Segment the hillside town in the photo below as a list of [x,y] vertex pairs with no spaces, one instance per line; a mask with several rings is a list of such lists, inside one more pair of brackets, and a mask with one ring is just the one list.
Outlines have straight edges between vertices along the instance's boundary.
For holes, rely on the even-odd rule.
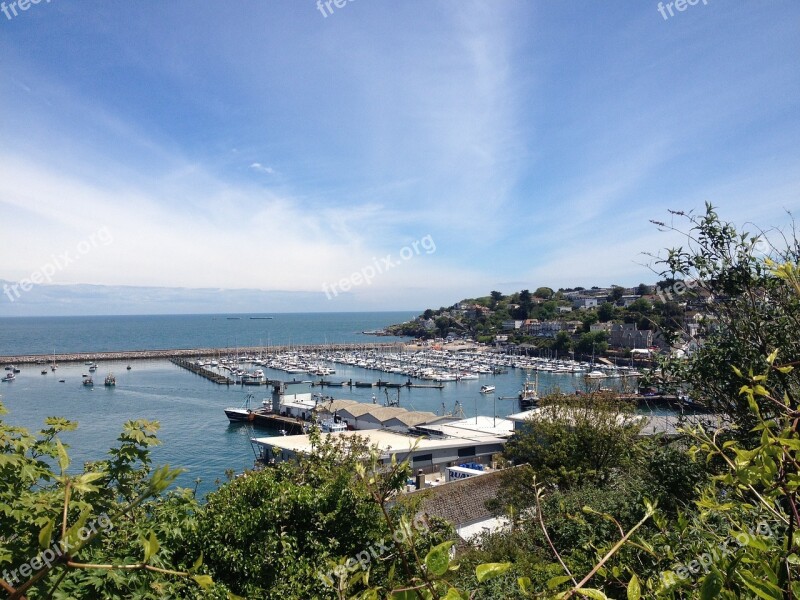
[[507,295],[493,290],[489,296],[463,300],[447,308],[429,309],[411,321],[387,328],[386,332],[397,335],[409,335],[419,339],[448,341],[466,339],[512,351],[587,356],[595,355],[646,360],[658,352],[691,356],[710,321],[704,308],[713,297],[699,289],[692,294],[683,293],[694,286],[690,283],[665,280],[653,286],[644,284],[628,288],[620,286],[557,289],[541,287],[532,292],[525,290]]

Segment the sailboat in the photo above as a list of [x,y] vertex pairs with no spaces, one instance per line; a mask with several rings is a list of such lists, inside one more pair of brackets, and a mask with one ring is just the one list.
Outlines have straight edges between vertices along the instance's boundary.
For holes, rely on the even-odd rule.
[[53,354],[53,359],[51,367],[51,371],[53,371],[54,372],[58,367],[56,363],[56,359],[55,348]]

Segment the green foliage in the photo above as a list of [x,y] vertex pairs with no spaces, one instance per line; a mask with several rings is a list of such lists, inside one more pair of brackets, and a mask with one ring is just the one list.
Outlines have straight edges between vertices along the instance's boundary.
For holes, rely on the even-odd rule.
[[[58,418],[47,418],[45,428],[36,435],[0,419],[0,568],[6,591],[15,591],[28,597],[83,598],[109,597],[150,598],[174,595],[190,598],[199,595],[201,589],[190,577],[201,574],[202,562],[192,555],[191,567],[173,560],[175,550],[183,544],[183,533],[191,527],[192,512],[197,506],[193,496],[185,491],[164,497],[160,496],[180,472],[167,467],[151,470],[149,448],[156,444],[157,422],[132,421],[125,424],[117,446],[110,450],[108,459],[88,464],[81,472],[70,471],[68,449],[58,437],[61,432],[75,429],[77,424]],[[215,597],[211,579],[201,579],[202,584],[209,588],[202,597]],[[0,414],[6,413],[0,403]]]
[[583,333],[575,345],[576,352],[587,355],[593,354],[597,356],[602,355],[608,348],[607,337],[607,333],[602,331],[597,332]]
[[[539,482],[565,488],[584,482],[602,482],[610,476],[613,470],[627,467],[635,457],[641,424],[634,416],[630,405],[621,402],[614,396],[603,392],[577,395],[555,394],[542,399],[538,413],[526,423],[522,431],[516,433],[506,445],[503,456],[516,464],[527,464]],[[528,478],[514,476],[523,481]]]

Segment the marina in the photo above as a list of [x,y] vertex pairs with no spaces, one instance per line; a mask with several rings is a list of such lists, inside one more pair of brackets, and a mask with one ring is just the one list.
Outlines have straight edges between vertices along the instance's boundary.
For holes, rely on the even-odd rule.
[[[319,411],[320,425],[327,431],[382,427],[404,436],[411,426],[418,433],[440,418],[500,420],[524,410],[520,400],[527,386],[534,397],[558,390],[566,393],[585,392],[601,386],[615,389],[637,401],[643,414],[672,415],[670,400],[636,394],[635,376],[630,369],[596,364],[594,368],[569,361],[510,355],[472,346],[423,347],[395,342],[377,344],[369,339],[336,343],[290,343],[287,335],[284,344],[212,347],[200,344],[194,349],[167,350],[175,327],[185,324],[187,332],[199,322],[224,327],[279,323],[279,319],[229,321],[223,318],[147,318],[160,336],[148,340],[154,350],[100,350],[109,342],[87,338],[86,319],[64,319],[72,328],[55,347],[88,348],[86,352],[53,352],[54,319],[42,319],[24,329],[15,323],[3,333],[17,331],[3,347],[5,374],[13,377],[1,384],[2,401],[10,412],[3,419],[38,431],[45,416],[58,415],[79,422],[79,430],[62,434],[76,465],[103,457],[126,421],[138,419],[158,420],[163,444],[153,449],[153,462],[187,468],[177,484],[206,492],[230,470],[239,472],[252,467],[259,450],[251,445],[251,438],[304,436],[314,404],[335,408],[333,412]],[[241,407],[247,394],[252,394],[253,420],[231,422],[224,411],[231,407]],[[272,382],[282,382],[285,407],[272,411]],[[45,340],[41,354],[23,353],[26,338]],[[293,340],[312,341],[324,335],[294,331]],[[340,315],[329,315],[324,328],[330,330],[340,325]],[[40,370],[58,364],[58,377],[40,376]],[[116,327],[142,319],[115,318],[108,321]],[[603,379],[582,377],[594,369],[603,372]],[[358,332],[370,329],[351,322],[348,327]],[[103,385],[108,374],[113,374],[115,385]],[[242,378],[243,374],[257,375],[260,370],[264,378]],[[481,391],[484,386],[495,388],[493,392]]]

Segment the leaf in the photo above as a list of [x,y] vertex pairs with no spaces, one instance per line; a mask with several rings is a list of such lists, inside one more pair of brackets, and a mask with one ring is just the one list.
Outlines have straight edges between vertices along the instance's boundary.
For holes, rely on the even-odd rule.
[[143,562],[148,563],[150,559],[157,553],[160,547],[159,543],[156,537],[154,532],[151,531],[149,538],[140,538],[144,549],[144,557]]
[[213,584],[213,580],[210,576],[206,575],[193,575],[192,578],[201,588],[206,589],[210,588]]
[[772,583],[762,578],[755,577],[750,571],[742,569],[738,572],[747,587],[759,597],[768,600],[781,600],[783,596],[781,589]]
[[513,563],[508,562],[504,563],[489,563],[478,565],[476,568],[476,576],[479,583],[481,583],[489,579],[502,575],[511,568],[512,564]]
[[449,551],[454,542],[448,541],[434,547],[429,551],[424,560],[426,566],[429,572],[437,576],[440,576],[447,572],[450,560]]
[[[529,577],[520,577],[517,581],[519,587],[524,594],[528,594],[532,591],[531,588],[532,582]],[[549,587],[549,582],[548,585]]]
[[701,600],[716,600],[722,588],[723,581],[721,575],[717,569],[713,569],[703,578],[700,590],[700,596]]
[[100,472],[93,472],[91,473],[85,473],[72,480],[72,486],[74,490],[85,493],[98,491],[98,487],[90,484],[93,482],[104,477],[106,473]]
[[76,522],[66,531],[65,542],[68,547],[73,549],[82,547],[85,541],[80,538],[80,531],[86,523],[91,513],[91,508],[87,506],[80,514]]
[[546,585],[548,589],[554,589],[564,583],[573,579],[567,575],[562,575],[554,577],[547,581]]
[[600,600],[608,600],[607,596],[599,590],[590,588],[581,588],[576,592],[593,599]]
[[455,588],[449,588],[447,595],[443,596],[443,600],[463,600],[465,596],[464,596]]
[[199,556],[193,564],[192,568],[189,570],[193,572],[196,571],[202,566],[203,562],[203,555],[202,550]]
[[627,596],[628,600],[639,600],[641,596],[641,587],[638,578],[636,574],[634,574],[629,583],[627,589]]
[[52,537],[52,533],[54,526],[54,521],[50,520],[41,530],[38,537],[39,544],[42,549],[48,548],[51,544]]
[[772,365],[777,357],[779,350],[776,348],[767,358],[767,360],[768,364]]
[[67,452],[63,444],[60,439],[56,439],[56,441],[58,456],[59,466],[62,474],[66,471],[70,463],[69,457]]

